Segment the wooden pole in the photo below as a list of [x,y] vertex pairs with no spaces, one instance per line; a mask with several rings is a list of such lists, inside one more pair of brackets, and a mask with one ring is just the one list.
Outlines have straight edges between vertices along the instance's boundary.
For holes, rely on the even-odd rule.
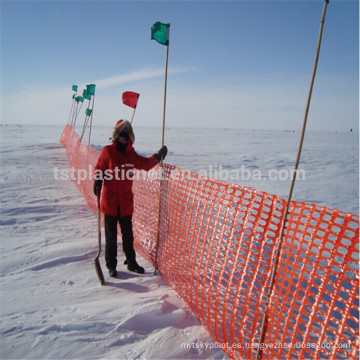
[[75,106],[75,102],[76,102],[75,100],[76,94],[75,92],[73,99],[71,107],[71,109],[68,121],[67,125],[68,124],[69,126],[72,116]]
[[[162,131],[162,135],[161,146],[162,148],[164,146],[165,130],[166,104],[167,84],[168,57],[169,55],[169,44],[167,44],[166,47],[166,53],[165,70],[164,91],[163,113]],[[161,157],[160,168],[160,181],[159,196],[158,217],[158,229],[156,246],[155,253],[155,264],[154,275],[156,275],[156,272],[158,268],[157,259],[159,245],[160,227],[161,197],[162,174],[163,163],[163,159]]]
[[164,146],[165,126],[165,122],[166,108],[166,104],[167,86],[167,80],[168,64],[169,46],[170,45],[166,45],[166,53],[165,72],[164,91],[163,113],[162,134],[162,142],[161,146]]
[[274,267],[270,278],[269,293],[262,321],[256,359],[260,359],[262,354],[261,345],[263,343],[267,326],[267,319],[268,307],[273,291],[276,276],[278,267],[280,254],[286,226],[286,220],[289,210],[296,178],[297,171],[300,160],[305,133],[308,115],[316,72],[317,68],[321,44],[323,29],[327,7],[329,0],[325,0],[321,20],[316,53],[310,85],[304,117],[300,141],[296,158],[292,180],[287,200],[287,204],[282,221],[278,247],[276,251],[276,255]]
[[135,113],[136,109],[136,106],[134,109],[130,123],[132,124]]

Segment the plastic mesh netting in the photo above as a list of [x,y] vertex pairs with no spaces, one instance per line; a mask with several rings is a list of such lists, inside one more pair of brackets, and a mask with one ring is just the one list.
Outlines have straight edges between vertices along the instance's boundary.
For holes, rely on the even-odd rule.
[[[162,180],[134,180],[133,187],[135,206],[133,219],[136,251],[152,264],[156,265],[165,280],[189,306],[215,341],[233,359],[249,359],[255,357],[260,336],[261,324],[269,291],[268,286],[275,259],[275,249],[280,233],[281,221],[285,210],[286,202],[276,196],[237,185],[203,178],[193,173],[182,176],[182,169],[165,164],[162,169]],[[263,358],[311,359],[354,359],[359,357],[359,220],[356,215],[305,203],[292,202],[289,213],[274,286],[269,302],[266,332],[261,348]],[[70,164],[76,176],[94,167],[100,153],[80,143],[80,139],[71,126],[66,126],[60,139],[68,153]],[[92,181],[88,176],[84,180],[76,178],[77,185],[91,209],[96,212],[96,205]]]

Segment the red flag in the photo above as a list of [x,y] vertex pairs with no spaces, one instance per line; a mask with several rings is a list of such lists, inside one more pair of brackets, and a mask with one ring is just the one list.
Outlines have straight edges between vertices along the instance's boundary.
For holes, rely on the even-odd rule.
[[127,91],[122,94],[122,98],[123,104],[133,108],[136,108],[139,96],[141,95],[135,92]]

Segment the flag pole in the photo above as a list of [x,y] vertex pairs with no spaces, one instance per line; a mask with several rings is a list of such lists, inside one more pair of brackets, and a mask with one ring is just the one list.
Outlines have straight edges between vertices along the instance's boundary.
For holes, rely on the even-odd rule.
[[75,96],[73,95],[72,105],[71,108],[69,117],[68,122],[68,123],[66,124],[71,125],[72,116],[74,109],[76,105]]
[[[151,31],[151,39],[154,39],[161,44],[166,46],[165,72],[164,81],[164,92],[163,111],[162,132],[161,143],[161,147],[164,147],[165,131],[166,105],[167,85],[168,62],[169,52],[169,40],[170,24],[165,24],[158,22],[152,26]],[[156,243],[155,251],[154,272],[155,276],[158,268],[158,252],[160,236],[160,229],[161,207],[161,196],[162,178],[163,160],[161,157],[160,163],[159,174],[160,182],[159,186],[158,207],[158,227]]]
[[134,109],[130,123],[132,124],[135,113],[136,109],[136,106]]
[[[165,122],[166,108],[166,104],[167,86],[167,80],[168,64],[169,46],[169,44],[167,44],[166,47],[166,52],[165,71],[164,90],[164,95],[163,110],[163,114],[162,133],[162,141],[161,146],[164,146],[165,128]],[[162,164],[162,158],[161,160],[161,166]]]
[[91,138],[92,128],[93,113],[94,105],[95,95],[94,93],[92,100],[92,107],[91,111],[90,124],[89,132],[88,143],[88,147],[90,147]]
[[67,124],[69,125],[70,124],[71,126],[70,120],[72,119],[72,115],[75,108],[75,102],[76,102],[75,100],[77,93],[78,86],[73,84],[72,89],[74,92],[72,99],[73,99],[70,113],[69,117],[68,122]]
[[[166,52],[165,71],[164,92],[163,113],[162,134],[161,147],[165,146],[164,145],[165,131],[166,104],[167,84],[167,76],[168,62],[169,46],[167,43],[166,48]],[[154,274],[155,276],[158,267],[157,260],[158,249],[159,245],[160,229],[160,225],[161,199],[161,195],[162,175],[163,163],[163,159],[161,156],[160,167],[160,180],[159,197],[158,218],[158,228],[155,257],[156,255],[155,261]]]
[[282,244],[284,240],[284,236],[286,225],[286,219],[288,215],[294,187],[296,179],[298,166],[299,165],[302,149],[306,128],[307,120],[310,106],[313,87],[315,79],[319,56],[321,44],[323,29],[327,7],[329,0],[325,0],[323,8],[319,31],[317,47],[312,76],[309,89],[306,107],[304,116],[300,140],[291,183],[284,215],[282,219],[278,248],[276,250],[276,255],[274,267],[271,274],[269,288],[269,294],[265,305],[265,309],[262,320],[259,340],[257,350],[256,359],[260,359],[262,352],[262,348],[260,345],[263,343],[267,326],[268,306],[273,293],[274,285],[279,263],[279,260]]

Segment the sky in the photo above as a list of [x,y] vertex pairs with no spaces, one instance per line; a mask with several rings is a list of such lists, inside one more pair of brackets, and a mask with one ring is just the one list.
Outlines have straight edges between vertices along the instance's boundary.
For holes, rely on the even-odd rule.
[[[161,127],[163,118],[164,78],[166,47],[151,39],[151,25],[156,22],[170,23],[170,36],[166,101],[166,126],[173,127],[266,129],[301,130],[314,62],[321,17],[324,4],[323,0],[203,1],[32,1],[1,0],[1,124],[67,124],[72,101],[72,84],[78,84],[80,92],[87,84],[96,83],[93,125],[113,126],[120,118],[130,119],[134,110],[121,103],[123,91],[133,91],[141,93],[134,118],[134,126]],[[308,129],[323,131],[358,131],[359,123],[359,8],[358,1],[333,0],[328,3],[319,61],[308,119]],[[81,113],[77,121],[82,122],[86,115]]]

